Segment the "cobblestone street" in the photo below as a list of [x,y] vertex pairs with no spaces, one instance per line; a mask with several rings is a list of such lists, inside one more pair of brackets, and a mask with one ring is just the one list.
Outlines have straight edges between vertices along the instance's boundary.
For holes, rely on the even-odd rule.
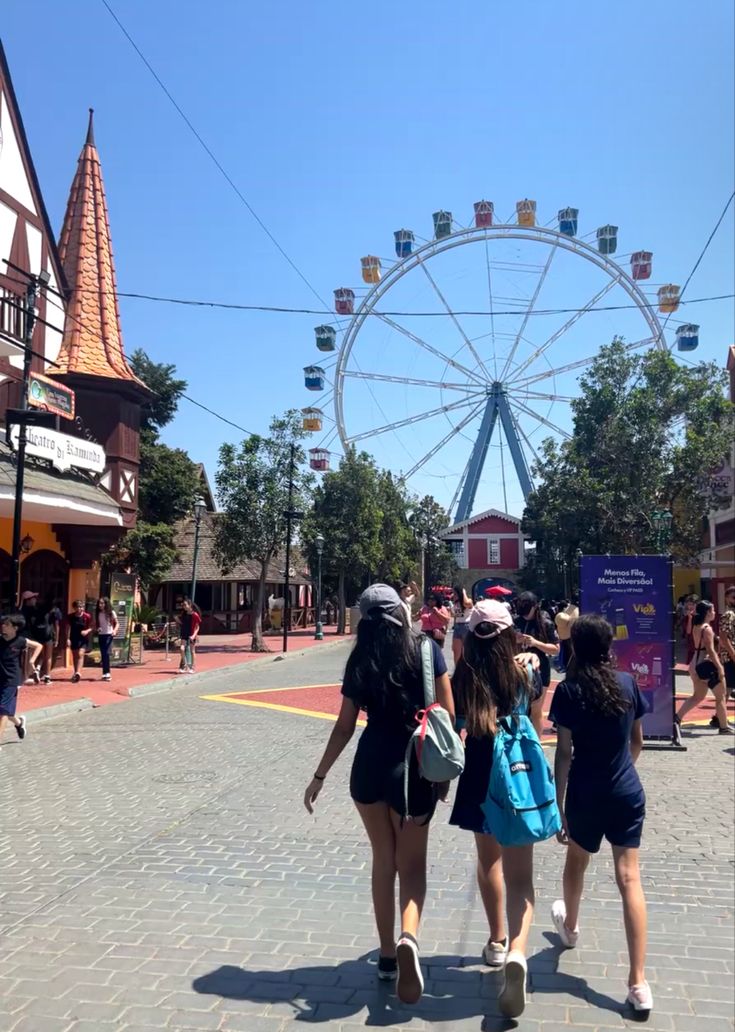
[[[288,1032],[311,1022],[326,1032],[352,1032],[370,1026],[438,1032],[491,1031],[516,1027],[499,1017],[495,1002],[500,976],[481,967],[479,953],[488,935],[475,883],[472,838],[447,826],[448,809],[440,810],[431,834],[428,902],[420,940],[427,976],[425,997],[415,1009],[403,1008],[374,975],[375,938],[370,901],[369,848],[347,792],[351,747],[327,780],[315,818],[307,815],[300,800],[332,724],[323,719],[208,700],[203,695],[339,681],[348,645],[207,674],[200,680],[130,702],[30,726],[24,744],[7,739],[0,752],[2,891],[0,895],[0,1032],[151,1032],[162,1029],[231,1032]],[[687,753],[645,750],[640,763],[649,803],[642,862],[650,925],[649,974],[656,1006],[647,1027],[664,1032],[733,1032],[733,748],[706,727],[685,734]],[[562,954],[548,916],[551,901],[559,895],[563,849],[551,842],[537,849],[537,910],[529,951],[530,997],[519,1027],[530,1032],[620,1029],[635,1023],[623,1008],[627,967],[621,909],[608,852],[593,862],[587,882],[580,947]]]

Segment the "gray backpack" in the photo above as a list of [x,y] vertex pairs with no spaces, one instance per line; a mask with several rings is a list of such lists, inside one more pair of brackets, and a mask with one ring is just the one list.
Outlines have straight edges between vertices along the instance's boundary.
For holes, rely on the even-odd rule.
[[431,641],[423,635],[420,642],[420,649],[424,695],[424,708],[416,713],[417,726],[408,743],[405,760],[404,789],[405,812],[408,817],[408,800],[409,772],[412,753],[415,749],[420,776],[429,782],[440,783],[452,780],[463,772],[465,760],[463,743],[453,726],[449,713],[435,699],[435,681]]

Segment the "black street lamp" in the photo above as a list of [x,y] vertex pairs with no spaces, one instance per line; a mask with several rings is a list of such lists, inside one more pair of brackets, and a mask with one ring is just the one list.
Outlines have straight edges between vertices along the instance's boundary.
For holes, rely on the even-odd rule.
[[317,575],[317,587],[315,632],[314,636],[315,640],[322,640],[324,636],[321,617],[322,611],[322,556],[325,539],[320,533],[315,539],[315,546],[317,553],[318,570]]
[[656,550],[660,554],[668,553],[670,544],[673,519],[672,513],[667,509],[654,511],[651,516],[651,521],[654,529]]
[[194,512],[195,532],[190,596],[193,605],[195,601],[195,595],[197,583],[197,568],[198,562],[201,522],[204,514],[207,508],[205,500],[199,497],[194,504]]

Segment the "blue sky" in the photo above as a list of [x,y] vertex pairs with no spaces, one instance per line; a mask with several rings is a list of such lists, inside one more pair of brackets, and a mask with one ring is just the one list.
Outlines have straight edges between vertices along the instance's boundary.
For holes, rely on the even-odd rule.
[[[683,283],[733,187],[733,13],[729,0],[600,4],[585,2],[414,2],[245,4],[229,0],[206,6],[186,0],[113,0],[120,18],[258,214],[320,296],[330,303],[334,287],[359,285],[361,255],[393,256],[393,231],[404,226],[429,239],[432,212],[443,207],[468,226],[476,199],[494,200],[499,220],[510,219],[518,198],[535,198],[542,226],[567,204],[580,208],[580,236],[610,221],[620,227],[619,257],[642,247],[655,252],[649,292],[662,282]],[[52,223],[58,228],[86,127],[86,108],[94,107],[121,291],[317,309],[317,299],[274,247],[201,150],[99,0],[45,6],[29,34],[26,0],[5,0],[2,34]],[[194,397],[250,430],[263,431],[273,414],[319,401],[304,389],[302,367],[317,359],[312,328],[329,317],[218,311],[122,300],[123,328],[127,351],[143,346],[155,360],[174,362]],[[454,310],[488,310],[487,261],[498,309],[523,307],[549,254],[542,245],[498,243],[487,256],[481,243],[436,258],[433,276]],[[456,400],[457,392],[352,380],[344,390],[347,429],[355,434]],[[374,319],[352,351],[359,370],[439,382],[453,379],[436,359]],[[646,335],[637,311],[586,315],[546,354],[548,370],[589,354],[617,332],[634,341]],[[365,442],[381,463],[404,472],[456,425],[468,407]],[[554,261],[536,307],[582,307],[605,282],[585,260],[563,255]],[[186,403],[165,437],[214,470],[218,446],[238,433]],[[411,485],[449,503],[469,453],[477,419],[422,468]],[[690,320],[702,325],[698,357],[722,361],[734,336],[732,300],[681,308],[668,328]],[[734,282],[732,207],[688,290],[689,297],[730,293]],[[522,495],[511,472],[502,491],[501,461],[508,471],[508,449],[491,448],[476,507],[522,509]],[[493,341],[501,369],[520,319],[474,317],[459,321],[490,367]],[[406,276],[383,301],[383,310],[437,310],[438,298],[419,270]],[[452,356],[464,342],[449,320],[410,318],[403,325]],[[516,367],[568,317],[532,316],[516,355]],[[534,399],[535,410],[562,428],[569,425],[567,405]],[[576,373],[542,381],[553,394],[574,395]],[[530,417],[523,424],[534,447],[547,431]],[[613,291],[606,302],[625,302]]]

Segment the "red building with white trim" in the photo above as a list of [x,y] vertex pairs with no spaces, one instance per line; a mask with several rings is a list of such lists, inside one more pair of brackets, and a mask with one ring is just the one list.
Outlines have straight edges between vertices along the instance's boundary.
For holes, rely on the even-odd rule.
[[518,572],[525,565],[525,542],[520,519],[494,509],[490,509],[475,515],[463,522],[447,528],[440,536],[453,553],[461,572],[459,579],[467,588],[476,580],[483,578],[514,581]]

